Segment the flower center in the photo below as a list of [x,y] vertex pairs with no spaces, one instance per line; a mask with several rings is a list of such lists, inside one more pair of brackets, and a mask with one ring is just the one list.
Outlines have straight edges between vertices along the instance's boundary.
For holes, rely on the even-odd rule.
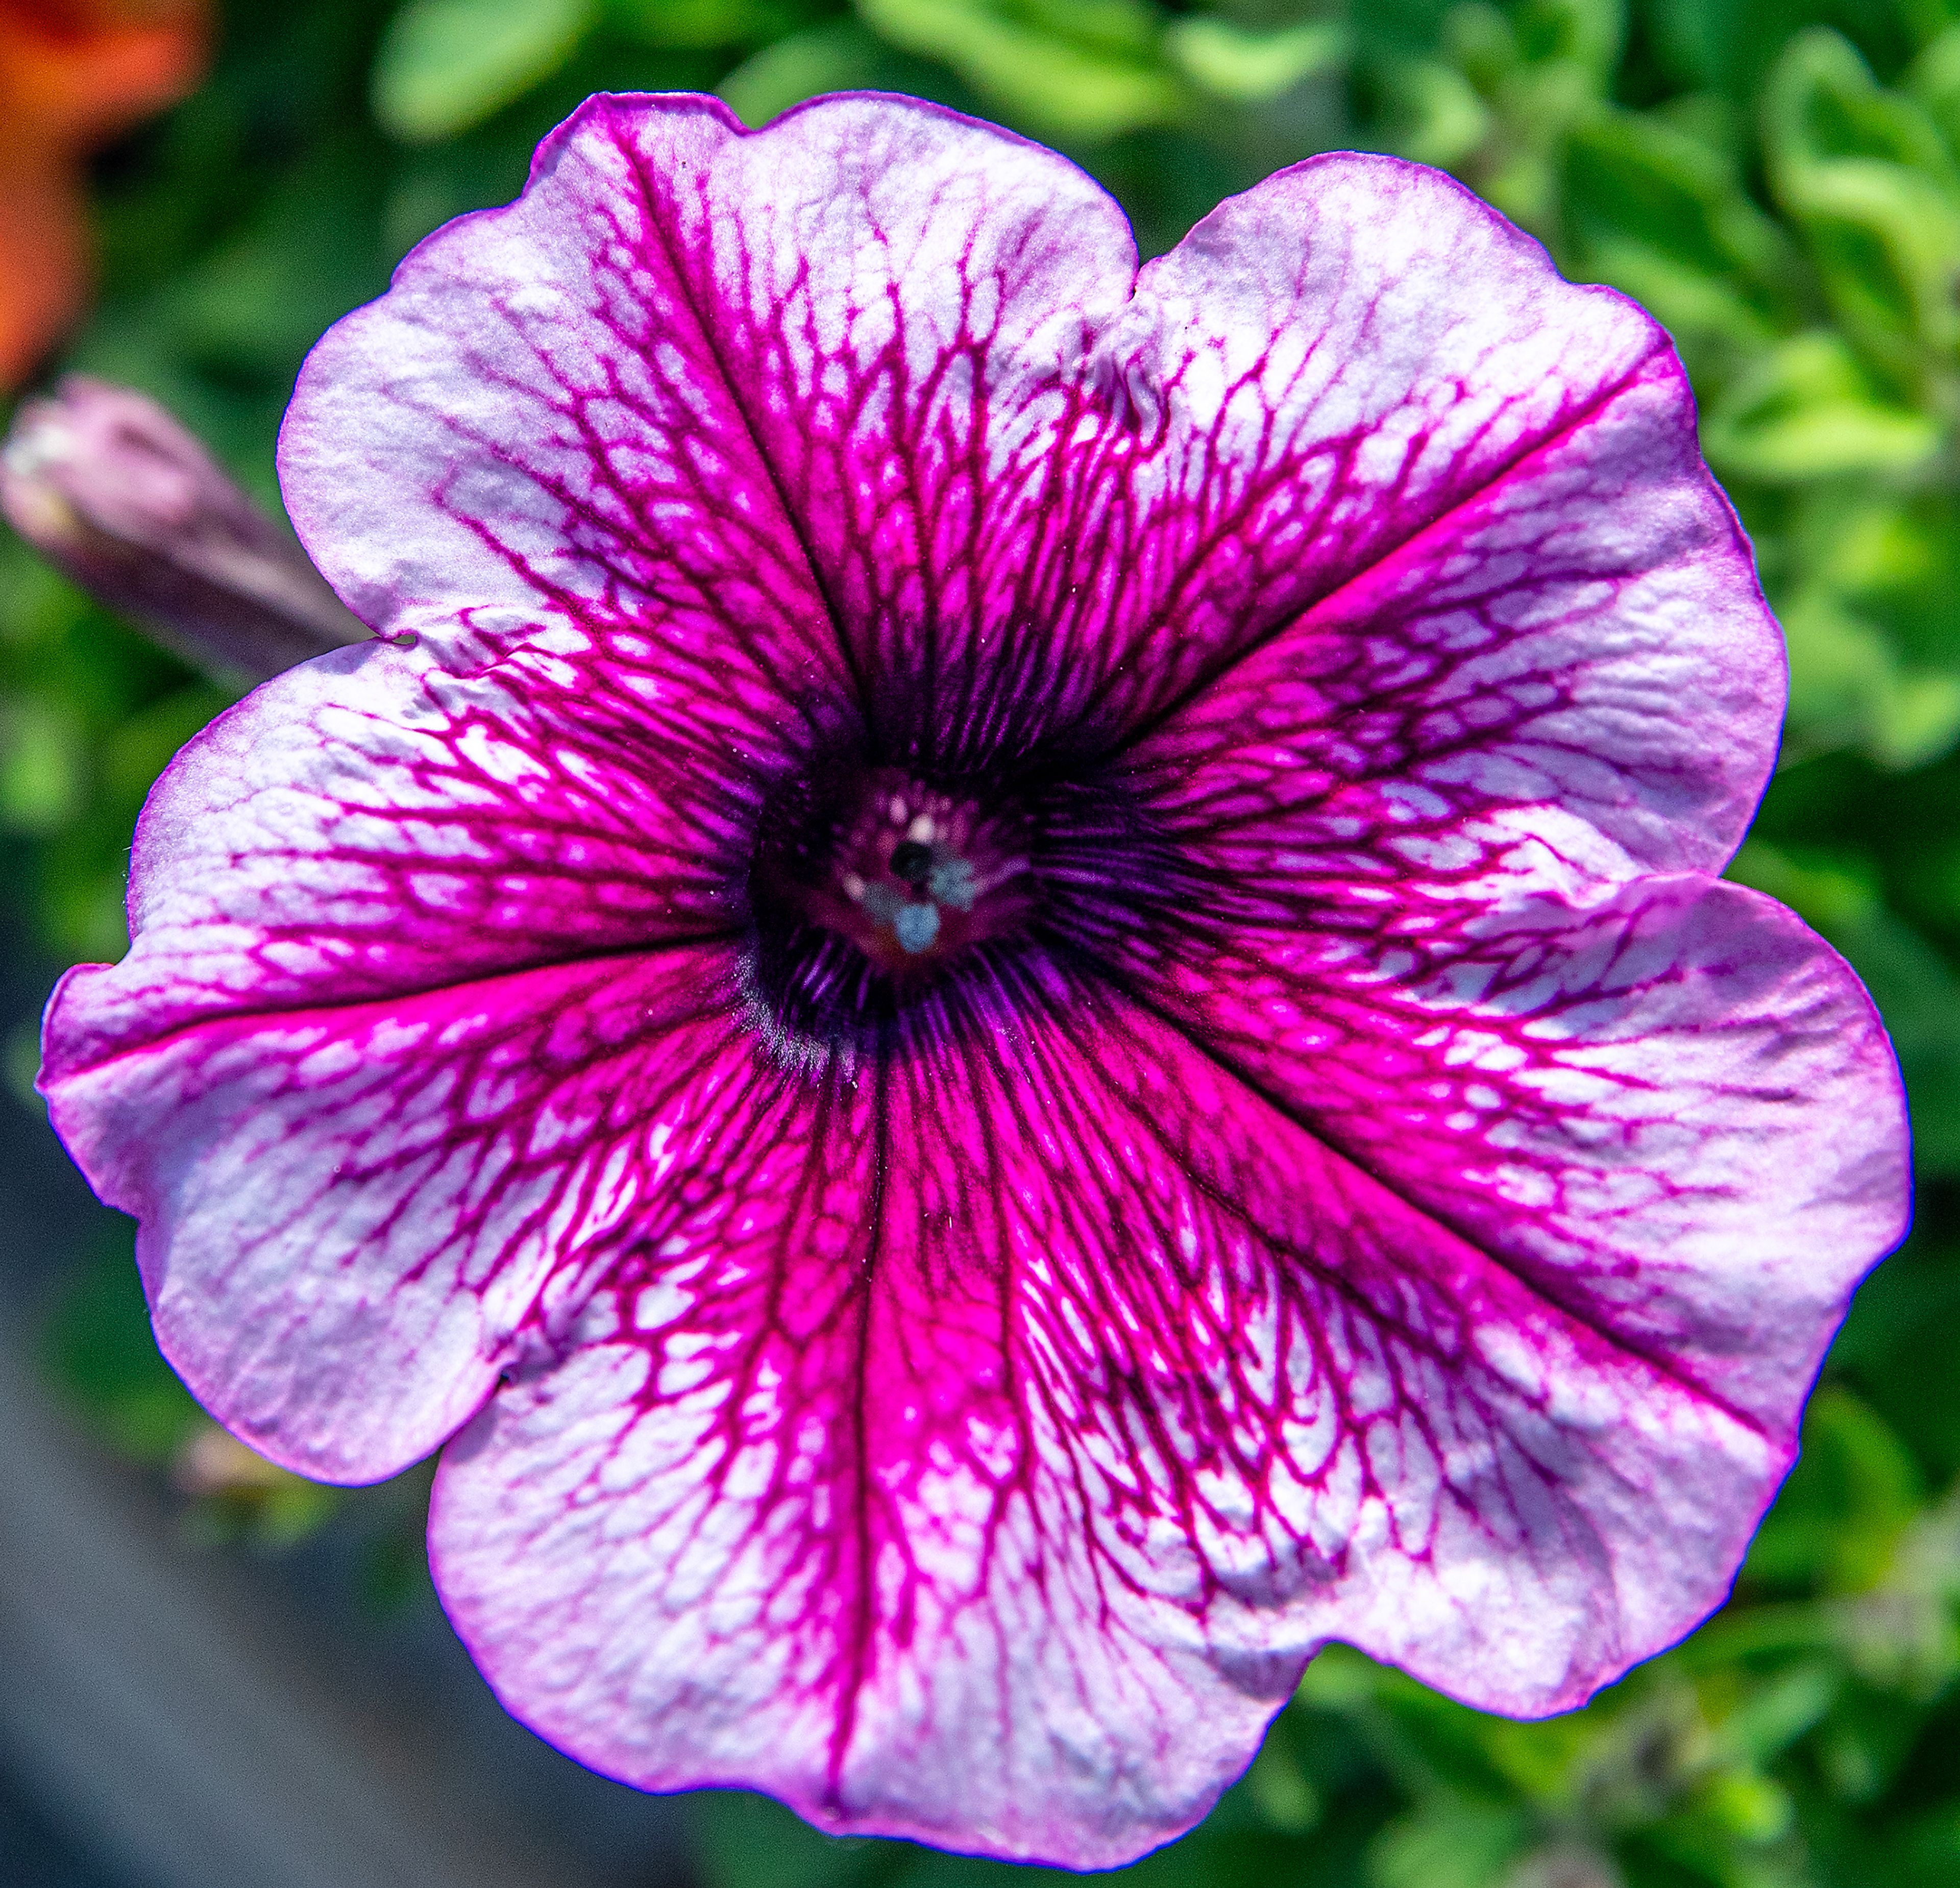
[[988,818],[971,802],[923,785],[892,769],[879,769],[869,778],[855,812],[844,825],[828,868],[803,890],[804,908],[810,921],[854,945],[869,963],[888,975],[919,976],[985,938],[1011,933],[1026,916],[1030,901],[1029,860],[1008,823]]
[[834,1053],[883,1060],[1012,1021],[1023,1005],[1064,1004],[1093,982],[1125,979],[1138,960],[1201,921],[1209,889],[1152,811],[1147,782],[1105,759],[1106,748],[1080,736],[1048,738],[935,769],[932,758],[952,743],[889,734],[877,745],[854,728],[818,743],[777,777],[758,810],[735,891],[748,920],[742,970],[749,1020],[785,1055],[819,1062]]
[[925,782],[903,769],[845,759],[816,763],[778,788],[759,821],[746,888],[752,922],[749,994],[764,1026],[791,1037],[826,1046],[881,1044],[922,1004],[943,1004],[964,967],[978,968],[990,948],[1011,948],[1029,933],[1040,899],[1030,821],[1017,802],[991,805],[981,792]]

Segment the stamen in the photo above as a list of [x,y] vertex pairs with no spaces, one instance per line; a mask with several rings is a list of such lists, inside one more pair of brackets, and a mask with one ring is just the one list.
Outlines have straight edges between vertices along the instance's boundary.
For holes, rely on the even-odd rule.
[[908,953],[916,954],[927,950],[937,938],[940,928],[940,914],[937,906],[930,903],[914,903],[904,906],[896,914],[892,928],[899,945]]

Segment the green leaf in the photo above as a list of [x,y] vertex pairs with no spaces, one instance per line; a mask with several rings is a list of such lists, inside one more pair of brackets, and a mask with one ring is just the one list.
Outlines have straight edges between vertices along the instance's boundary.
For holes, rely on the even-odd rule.
[[1858,619],[1880,629],[1902,664],[1940,673],[1960,670],[1960,509],[1942,481],[1895,492],[1852,486],[1817,491],[1792,519],[1787,540],[1811,583],[1821,586]]
[[1777,338],[1773,323],[1742,288],[1634,239],[1595,236],[1585,245],[1583,275],[1610,284],[1632,296],[1666,327],[1704,396],[1774,345]]
[[1724,874],[1731,880],[1758,890],[1789,906],[1829,939],[1840,940],[1872,919],[1881,898],[1870,873],[1853,863],[1829,858],[1799,858],[1766,842],[1753,839],[1745,842]]
[[156,1347],[142,1288],[126,1235],[103,1240],[86,1269],[70,1280],[53,1307],[43,1334],[44,1356],[54,1380],[96,1431],[116,1450],[137,1461],[161,1465],[205,1419]]
[[1564,196],[1567,221],[1575,237],[1587,244],[1631,246],[1653,252],[1677,266],[1730,286],[1729,293],[1753,292],[1765,314],[1780,307],[1796,264],[1792,246],[1783,231],[1749,200],[1731,155],[1678,121],[1602,107],[1574,127],[1567,151]]
[[1808,586],[1780,612],[1789,654],[1790,678],[1787,749],[1793,757],[1856,746],[1885,767],[1901,770],[1924,765],[1948,753],[1960,739],[1960,676],[1954,669],[1914,667],[1902,663],[1890,637],[1822,584]]
[[1933,122],[1911,99],[1879,88],[1856,50],[1838,33],[1818,29],[1793,40],[1771,77],[1764,110],[1766,166],[1779,200],[1805,228],[1814,259],[1834,307],[1850,329],[1895,372],[1914,372],[1913,346],[1949,352],[1960,334],[1951,291],[1960,258],[1960,169]]
[[1812,255],[1839,318],[1886,364],[1910,374],[1913,356],[1892,343],[1903,341],[1944,355],[1951,352],[1955,333],[1951,290],[1956,264],[1960,263],[1960,219],[1952,197],[1933,180],[1875,161],[1846,160],[1806,173],[1799,187],[1790,170],[1783,174],[1783,196],[1806,224]]
[[[1882,1418],[1843,1385],[1828,1385],[1815,1396],[1806,1414],[1799,1463],[1758,1533],[1746,1568],[1752,1579],[1784,1585],[1816,1586],[1829,1593],[1857,1593],[1873,1587],[1888,1571],[1899,1543],[1914,1519],[1924,1494],[1912,1456]],[[1774,1753],[1822,1716],[1828,1699],[1807,1693],[1784,1701],[1790,1708],[1780,1717],[1768,1700],[1758,1701],[1755,1717],[1733,1724],[1732,1734],[1747,1756],[1759,1759]]]
[[1960,1876],[1960,1801],[1950,1800],[1931,1809],[1919,1810],[1906,1819],[1901,1832],[1901,1853],[1903,1867],[1890,1888],[1949,1888]]
[[74,715],[56,705],[26,694],[0,698],[0,826],[17,833],[47,833],[74,818],[85,795],[81,729]]
[[1438,44],[1453,67],[1481,93],[1493,96],[1526,63],[1526,53],[1511,15],[1488,0],[1462,0],[1449,8],[1443,21]]
[[1294,1835],[1306,1833],[1319,1822],[1325,1810],[1322,1797],[1288,1743],[1281,1737],[1269,1736],[1243,1781],[1247,1794],[1263,1820],[1271,1827]]
[[1955,26],[1939,35],[1925,47],[1906,78],[1905,89],[1943,136],[1949,154],[1960,159],[1960,26]]
[[1946,0],[1642,0],[1640,11],[1670,82],[1687,89],[1715,91],[1754,106],[1765,76],[1787,41],[1806,27],[1826,19],[1842,27],[1869,28],[1879,44],[1894,42],[1895,16],[1918,8],[1939,10]]
[[1455,66],[1431,59],[1396,63],[1384,77],[1386,129],[1393,149],[1411,160],[1446,169],[1458,169],[1488,141],[1494,122],[1491,110],[1469,79]]
[[871,1873],[863,1865],[876,1855],[867,1845],[827,1838],[775,1802],[745,1791],[716,1789],[697,1792],[684,1799],[692,1830],[696,1868],[706,1888],[840,1888]]
[[1856,47],[1835,30],[1820,27],[1794,35],[1779,61],[1766,91],[1764,134],[1768,154],[1774,162],[1812,166],[1841,160],[1868,160],[1917,170],[1949,187],[1958,180],[1952,154],[1927,114],[1908,97],[1881,87]]
[[1626,0],[1520,0],[1511,8],[1520,53],[1527,62],[1571,62],[1595,76],[1602,91],[1618,63],[1625,37],[1627,14]]
[[772,25],[779,31],[788,21],[782,17],[787,9],[771,5],[767,0],[602,0],[604,19],[622,33],[649,46],[705,51],[768,38]]
[[1007,0],[858,0],[859,14],[874,31],[902,50],[942,62],[1021,124],[1045,135],[1095,141],[1176,119],[1182,107],[1182,90],[1162,59],[1150,14],[1122,0],[1097,0],[1082,7],[1013,5]]
[[1425,1802],[1418,1811],[1389,1825],[1376,1840],[1370,1855],[1370,1875],[1376,1888],[1493,1888],[1505,1868],[1529,1840],[1530,1824],[1520,1810],[1442,1794]]
[[1197,16],[1173,21],[1165,32],[1165,44],[1170,57],[1197,88],[1213,95],[1247,104],[1263,103],[1278,97],[1306,79],[1337,68],[1348,56],[1351,37],[1344,25],[1322,21],[1273,32],[1255,33],[1215,17]]
[[1384,1683],[1392,1685],[1398,1682],[1396,1674],[1351,1648],[1337,1642],[1328,1645],[1310,1661],[1302,1676],[1297,1695],[1304,1704],[1321,1709],[1345,1712],[1354,1711],[1373,1699]]
[[[1696,1794],[1697,1820],[1702,1826],[1701,1845],[1704,1855],[1719,1855],[1725,1839],[1753,1847],[1767,1845],[1787,1833],[1793,1821],[1793,1806],[1788,1791],[1776,1781],[1742,1769],[1721,1772],[1706,1781]],[[1754,1870],[1747,1874],[1723,1870],[1731,1880],[1748,1884],[1748,1888],[1769,1888],[1772,1882],[1796,1888],[1801,1878]]]
[[1768,353],[1708,415],[1701,429],[1704,449],[1718,472],[1774,483],[1793,483],[1847,475],[1900,474],[1932,460],[1943,442],[1941,428],[1932,416],[1888,401],[1843,339],[1825,330],[1794,336]]
[[119,818],[132,822],[154,782],[176,753],[231,704],[231,694],[201,679],[173,691],[123,718],[99,746],[97,760],[102,785]]
[[746,126],[757,129],[800,103],[830,91],[874,88],[880,75],[879,62],[888,55],[878,41],[855,21],[843,21],[817,27],[775,42],[735,68],[718,88],[719,94]]
[[408,142],[430,142],[451,136],[489,117],[563,67],[593,23],[593,0],[409,0],[390,23],[377,56],[372,86],[373,110],[383,129]]

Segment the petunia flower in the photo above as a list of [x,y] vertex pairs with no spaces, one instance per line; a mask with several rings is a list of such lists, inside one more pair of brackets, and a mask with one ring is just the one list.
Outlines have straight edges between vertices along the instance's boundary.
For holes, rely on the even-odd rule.
[[1227,202],[1145,268],[1112,200],[1054,154],[927,105],[867,95],[816,102],[751,135],[705,98],[597,98],[545,142],[522,199],[439,231],[308,360],[281,447],[290,511],[324,573],[384,642],[323,655],[259,688],[173,763],[138,831],[126,960],[70,973],[49,1008],[43,1081],[58,1129],[104,1198],[133,1214],[160,1341],[198,1396],[255,1450],[317,1477],[382,1477],[444,1442],[429,1528],[448,1613],[508,1706],[585,1762],[645,1788],[753,1785],[825,1826],[1087,1866],[1128,1859],[1202,1816],[1324,1642],[1343,1639],[1479,1708],[1528,1714],[1571,1707],[1717,1606],[1794,1451],[1799,1409],[1855,1281],[1902,1231],[1908,1151],[1893,1056],[1850,971],[1787,910],[1720,879],[1772,764],[1784,667],[1742,536],[1698,454],[1688,387],[1662,331],[1622,296],[1563,282],[1538,246],[1442,175],[1378,156],[1315,158]]
[[0,390],[18,385],[81,309],[89,274],[81,172],[88,153],[189,93],[204,67],[208,30],[204,0],[0,0]]

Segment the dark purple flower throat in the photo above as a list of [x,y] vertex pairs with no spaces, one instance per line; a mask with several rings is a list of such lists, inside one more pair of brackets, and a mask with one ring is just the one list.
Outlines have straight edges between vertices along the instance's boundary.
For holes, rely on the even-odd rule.
[[1017,1004],[1049,999],[1070,985],[1118,970],[1125,941],[1153,928],[1168,910],[1163,889],[1183,875],[1113,758],[1116,743],[1085,742],[1075,731],[1044,731],[1018,742],[1013,750],[935,765],[935,754],[966,746],[956,728],[893,747],[857,729],[820,743],[777,782],[763,803],[746,874],[752,1014],[792,1051],[889,1055],[972,1024],[1002,1020]]

